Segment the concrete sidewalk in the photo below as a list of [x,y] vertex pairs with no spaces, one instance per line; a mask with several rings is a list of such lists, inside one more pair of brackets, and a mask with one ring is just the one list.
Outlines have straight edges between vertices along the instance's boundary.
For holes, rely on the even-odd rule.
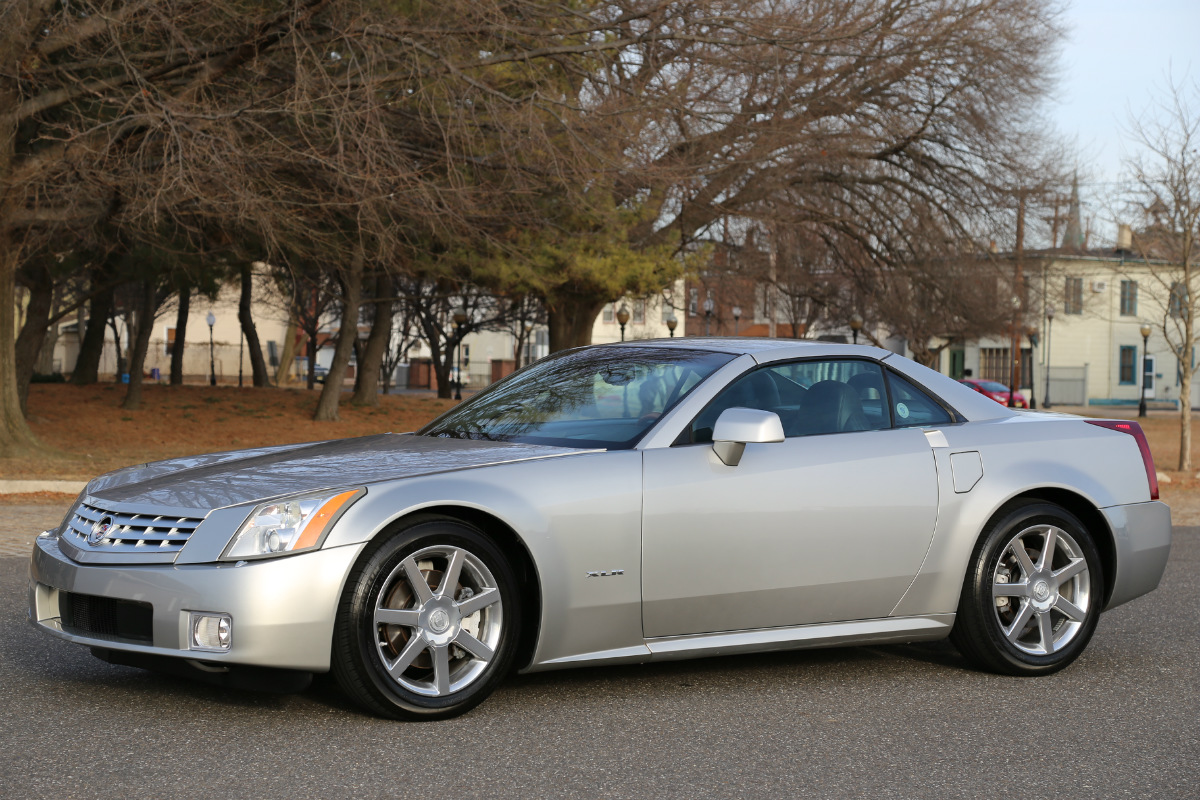
[[0,480],[0,494],[17,494],[45,492],[61,493],[75,495],[82,491],[87,482],[82,481],[50,480]]

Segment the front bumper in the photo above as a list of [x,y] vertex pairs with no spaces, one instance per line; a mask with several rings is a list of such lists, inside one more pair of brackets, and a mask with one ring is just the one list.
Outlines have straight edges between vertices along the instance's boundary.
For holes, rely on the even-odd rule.
[[1106,609],[1110,609],[1151,591],[1157,587],[1165,570],[1170,551],[1171,539],[1171,515],[1169,507],[1159,500],[1141,503],[1101,508],[1114,535],[1117,567],[1112,590]]
[[[328,671],[334,623],[340,594],[350,569],[365,543],[336,547],[275,559],[233,563],[154,565],[85,565],[70,560],[60,551],[56,537],[38,537],[30,565],[29,604],[31,623],[44,631],[79,644],[111,650],[192,659],[215,664],[235,664],[321,672]],[[152,608],[152,644],[71,634],[63,629],[60,594],[64,592],[151,604]],[[191,611],[227,613],[233,618],[232,643],[228,652],[189,650],[189,615]]]

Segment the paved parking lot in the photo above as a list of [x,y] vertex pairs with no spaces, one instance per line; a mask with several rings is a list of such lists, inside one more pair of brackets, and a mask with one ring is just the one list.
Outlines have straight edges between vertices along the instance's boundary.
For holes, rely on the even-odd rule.
[[1104,616],[1087,654],[1064,673],[1041,679],[1006,678],[964,670],[954,649],[944,644],[811,651],[515,677],[467,717],[440,723],[402,724],[366,717],[325,684],[298,695],[277,696],[228,691],[100,662],[83,649],[37,633],[25,620],[26,565],[21,558],[0,558],[0,793],[1,797],[244,797],[281,798],[798,797],[1196,797],[1200,776],[1200,576],[1200,528],[1178,528],[1171,563],[1160,590]]

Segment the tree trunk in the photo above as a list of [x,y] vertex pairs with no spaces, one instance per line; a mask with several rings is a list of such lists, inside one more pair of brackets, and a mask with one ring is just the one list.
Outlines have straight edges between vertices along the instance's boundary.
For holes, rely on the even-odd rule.
[[384,302],[380,299],[389,297],[391,292],[391,277],[381,271],[376,278],[374,295],[376,299],[372,327],[367,341],[358,361],[358,374],[357,389],[350,402],[358,405],[379,406],[379,393],[380,375],[385,353],[390,343],[392,330],[393,306],[392,302]]
[[49,324],[49,318],[53,301],[53,282],[47,270],[43,268],[37,270],[36,278],[30,289],[30,297],[24,322],[15,343],[16,380],[21,412],[26,415],[29,389],[30,383]]
[[142,399],[143,371],[158,304],[154,280],[144,280],[137,316],[137,326],[132,347],[129,366],[129,374],[130,378],[126,395],[120,407],[127,410],[135,410],[139,408]]
[[190,309],[191,286],[185,285],[179,290],[178,308],[176,317],[175,336],[171,354],[169,385],[174,386],[181,386],[183,382],[183,362],[185,350],[186,330]]
[[364,255],[360,244],[356,249],[346,272],[340,279],[342,286],[342,308],[338,339],[333,358],[313,417],[315,421],[338,421],[338,409],[343,382],[358,331],[357,322],[361,298]]
[[[126,371],[125,359],[121,341],[120,330],[117,325],[117,318],[114,314],[109,316],[108,323],[114,335],[116,359],[116,363],[114,379],[114,383],[122,383],[121,377]],[[126,327],[126,334],[129,335],[128,324]]]
[[593,325],[607,299],[585,294],[556,297],[552,305],[548,304],[549,349],[552,353],[567,349],[591,344]]
[[[72,372],[71,383],[78,386],[95,384],[98,380],[98,370],[104,347],[107,322],[114,304],[114,289],[109,288],[94,297],[91,302],[86,327],[86,331],[81,342],[79,354]],[[99,273],[93,273],[93,282],[103,278]]]
[[263,355],[260,341],[253,320],[251,311],[252,289],[252,273],[250,264],[246,263],[241,266],[241,295],[239,305],[239,320],[249,353],[253,376],[253,386],[262,388],[268,385],[268,377],[266,364]]
[[294,365],[298,327],[294,315],[290,315],[288,321],[279,362],[276,370],[275,385],[281,386],[291,381],[291,371]]
[[28,452],[38,446],[38,442],[25,420],[18,390],[15,350],[16,299],[15,292],[15,276],[20,257],[19,250],[7,229],[0,227],[0,456],[13,456]]

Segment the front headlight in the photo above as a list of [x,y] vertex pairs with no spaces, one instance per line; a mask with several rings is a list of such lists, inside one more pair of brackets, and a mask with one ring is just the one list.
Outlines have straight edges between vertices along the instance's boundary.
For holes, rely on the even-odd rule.
[[365,493],[365,489],[360,488],[294,496],[258,506],[234,536],[222,556],[222,560],[244,560],[276,556],[314,549],[320,546],[333,524],[350,505]]

